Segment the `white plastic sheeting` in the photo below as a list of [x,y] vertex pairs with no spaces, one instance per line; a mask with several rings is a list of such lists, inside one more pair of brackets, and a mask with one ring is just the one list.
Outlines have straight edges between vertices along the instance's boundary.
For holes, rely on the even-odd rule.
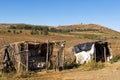
[[94,54],[95,48],[94,46],[96,45],[94,43],[89,51],[83,51],[76,54],[75,53],[76,59],[76,63],[80,64],[84,64],[85,62],[88,63],[90,61]]

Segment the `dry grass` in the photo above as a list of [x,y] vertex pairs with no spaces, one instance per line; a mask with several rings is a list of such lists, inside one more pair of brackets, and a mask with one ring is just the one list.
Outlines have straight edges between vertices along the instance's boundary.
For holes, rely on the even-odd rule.
[[[65,55],[67,58],[71,58],[72,60],[70,61],[74,61],[74,56],[71,50],[71,48],[72,46],[77,44],[86,42],[91,41],[95,41],[95,39],[88,39],[82,38],[67,34],[54,33],[50,33],[48,36],[38,35],[30,35],[30,31],[28,30],[24,30],[22,34],[16,34],[10,33],[4,34],[0,34],[0,49],[6,44],[13,43],[11,42],[26,41],[36,41],[34,40],[38,41],[42,41],[43,42],[48,40],[52,41],[57,40],[66,40],[67,42],[65,48]],[[27,75],[30,76],[26,73],[23,75],[23,73],[21,74],[20,73],[15,75],[12,74],[7,77],[7,74],[0,74],[0,80],[13,80],[14,77],[14,80],[60,80],[71,79],[75,80],[78,78],[72,78],[71,74],[72,75],[76,76],[75,77],[80,76],[80,74],[85,77],[86,77],[85,75],[87,75],[88,77],[92,77],[88,75],[91,75],[89,74],[93,75],[90,72],[84,72],[86,73],[79,71],[81,70],[75,69],[73,71],[69,70],[67,70],[60,72],[54,72],[56,71],[51,72],[42,74],[44,73],[37,73],[33,76],[28,78],[29,77],[25,78],[18,78],[18,77],[25,76]],[[109,39],[106,40],[111,43],[111,51],[113,55],[120,55],[120,45],[119,47],[120,41],[118,37],[118,39],[114,38],[114,39],[109,38]],[[100,72],[93,72],[94,75],[98,73],[101,73],[102,75],[102,71]],[[96,67],[96,64],[92,64],[93,66],[92,68]],[[114,36],[109,34],[108,36],[110,37],[114,37]],[[119,66],[118,65],[117,70],[120,70]],[[79,78],[84,80],[86,78],[81,78],[79,77]],[[104,33],[99,34],[98,32],[99,36],[100,35]],[[91,33],[86,33],[89,34],[93,34]],[[109,72],[111,71],[108,71],[105,73]],[[95,78],[90,79],[92,80]],[[91,68],[87,69],[90,70],[90,69]],[[17,79],[16,76],[17,76],[18,76]],[[0,55],[1,57],[1,52]],[[111,65],[113,65],[112,63]],[[81,74],[85,74],[83,75]]]
[[[30,31],[28,30],[23,30],[22,34],[14,34],[12,33],[0,34],[0,49],[5,45],[13,42],[24,41],[41,41],[43,42],[48,40],[52,41],[59,40],[65,40],[67,41],[65,49],[65,55],[72,58],[73,56],[72,49],[71,51],[72,46],[76,45],[77,44],[86,42],[90,41],[88,42],[92,41],[96,41],[96,39],[91,39],[81,38],[77,36],[73,35],[66,34],[56,33],[52,33],[50,32],[48,36],[38,35],[30,35]],[[120,55],[120,46],[117,44],[120,44],[120,41],[118,37],[118,39],[114,38],[116,39],[107,39],[108,42],[111,43],[111,51],[113,55]],[[86,33],[87,34],[92,34],[92,32],[87,32],[89,33]],[[110,33],[109,35],[110,37],[113,37],[112,35],[110,36]],[[8,30],[6,29],[5,29],[6,31]],[[82,34],[82,32],[79,33]],[[84,35],[85,33],[85,31],[84,33],[83,31]],[[93,34],[95,34],[94,32]],[[100,33],[99,35],[101,35]]]
[[98,62],[93,61],[89,62],[81,66],[80,65],[80,70],[85,71],[97,70],[102,69],[105,67],[103,63],[102,62]]

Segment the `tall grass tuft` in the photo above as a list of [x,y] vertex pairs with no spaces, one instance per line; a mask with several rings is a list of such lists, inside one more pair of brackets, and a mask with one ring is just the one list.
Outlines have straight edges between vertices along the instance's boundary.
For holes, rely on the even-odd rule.
[[26,71],[23,71],[18,73],[14,76],[17,78],[30,78],[31,77],[31,73]]
[[70,69],[77,68],[79,65],[74,62],[76,61],[74,61],[70,58],[67,60],[66,61],[64,65],[64,69]]
[[12,80],[12,78],[11,74],[6,73],[2,72],[4,73],[0,73],[0,80]]
[[116,62],[120,61],[120,55],[115,55],[117,56],[113,56],[113,57],[110,61],[111,64]]
[[96,62],[92,60],[92,61],[80,66],[80,68],[79,66],[80,70],[84,71],[88,71],[101,69],[105,67],[103,63],[101,62]]

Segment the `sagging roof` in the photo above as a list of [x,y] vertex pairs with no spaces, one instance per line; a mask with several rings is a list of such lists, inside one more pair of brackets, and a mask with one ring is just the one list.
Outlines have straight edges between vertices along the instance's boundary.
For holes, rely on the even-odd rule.
[[87,51],[90,50],[93,43],[94,42],[86,42],[88,43],[79,44],[74,46],[73,49],[75,52],[76,53],[83,51]]
[[76,54],[77,53],[84,51],[89,51],[91,48],[93,44],[100,44],[102,45],[108,42],[98,41],[94,41],[96,42],[85,42],[87,43],[78,44],[74,46],[73,45],[73,50]]
[[6,47],[10,45],[19,44],[23,44],[21,43],[27,44],[25,43],[29,44],[34,45],[44,44],[51,43],[49,44],[61,45],[59,44],[64,43],[65,45],[66,41],[62,40],[59,41],[48,41],[44,42],[34,41],[27,41],[15,42],[5,45],[4,46]]

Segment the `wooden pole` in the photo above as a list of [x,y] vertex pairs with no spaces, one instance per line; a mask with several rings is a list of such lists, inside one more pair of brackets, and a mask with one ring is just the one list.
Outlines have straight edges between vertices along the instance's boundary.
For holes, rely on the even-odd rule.
[[63,62],[63,66],[61,67],[65,68],[64,67],[65,56],[65,46],[63,49],[63,57],[62,58]]
[[104,57],[106,63],[106,48],[104,46]]
[[29,66],[28,61],[29,63],[28,59],[29,61],[28,56],[29,58],[28,53],[28,42],[27,44],[26,47],[27,45],[27,50],[25,51],[27,59],[26,60],[26,71],[28,71],[28,64]]
[[94,54],[95,58],[95,63],[96,61],[96,47],[93,49],[95,49],[94,52],[95,50]]
[[47,43],[47,49],[46,60],[46,72],[48,68],[48,60],[49,48],[49,40]]
[[58,55],[58,67],[60,71],[63,69],[63,61],[64,63],[63,59],[64,61],[63,56],[63,46],[62,48],[60,44],[60,47]]

